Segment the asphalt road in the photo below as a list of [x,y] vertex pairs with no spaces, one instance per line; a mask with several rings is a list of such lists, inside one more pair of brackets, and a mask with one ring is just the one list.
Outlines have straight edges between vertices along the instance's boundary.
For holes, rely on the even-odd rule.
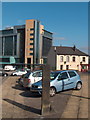
[[[66,93],[64,94],[59,93],[55,96],[50,98],[50,101],[52,108],[54,111],[49,114],[51,115],[43,116],[41,114],[41,96],[36,93],[33,93],[33,94],[28,90],[27,90],[16,83],[16,82],[18,78],[18,77],[13,76],[15,77],[9,76],[11,77],[3,78],[2,81],[4,81],[2,85],[2,118],[36,118],[45,117],[52,118],[52,116],[55,118],[60,118],[61,114],[62,114],[65,107],[67,103],[72,92],[72,90],[66,91],[62,93]],[[70,94],[68,95],[65,94]]]
[[[27,90],[24,88],[20,86],[16,82],[18,78],[18,77],[13,76],[15,77],[9,76],[11,77],[3,78],[2,81],[2,118],[43,118],[41,119],[46,118],[61,118],[62,115],[64,113],[64,118],[65,118],[66,115],[66,118],[67,118],[66,114],[65,114],[68,111],[67,106],[68,103],[72,97],[75,97],[74,95],[72,96],[72,93],[76,90],[70,90],[58,93],[57,95],[56,93],[56,96],[50,98],[50,102],[53,109],[53,111],[48,115],[43,116],[43,115],[39,114],[41,113],[41,96],[37,95],[39,94],[33,93],[33,94],[28,90]],[[87,85],[86,78],[87,74],[81,74],[81,76],[82,80],[86,82]],[[72,110],[73,112],[72,105],[70,109],[72,109],[71,112]],[[78,94],[82,93],[78,91]],[[74,104],[74,99],[76,98],[73,98],[73,102]],[[78,104],[75,105],[79,105],[79,101]],[[71,117],[71,113],[69,113],[70,115]],[[85,89],[85,84],[84,87]],[[83,95],[85,94],[84,92]],[[76,99],[78,98],[77,96]],[[64,110],[67,109],[66,110],[66,111]],[[66,112],[65,113],[64,112],[64,111]],[[74,114],[76,114],[75,112]]]

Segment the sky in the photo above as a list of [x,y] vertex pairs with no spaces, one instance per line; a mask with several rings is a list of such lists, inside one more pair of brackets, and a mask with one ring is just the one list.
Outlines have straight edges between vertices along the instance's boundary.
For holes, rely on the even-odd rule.
[[76,45],[76,47],[86,53],[88,53],[88,2],[3,2],[2,5],[2,28],[0,28],[0,29],[4,29],[6,27],[17,25],[21,25],[25,24],[25,20],[30,19],[36,19],[42,22],[41,23],[43,26],[44,24],[45,29],[53,33],[53,45],[58,46],[60,45],[65,46],[72,46]]

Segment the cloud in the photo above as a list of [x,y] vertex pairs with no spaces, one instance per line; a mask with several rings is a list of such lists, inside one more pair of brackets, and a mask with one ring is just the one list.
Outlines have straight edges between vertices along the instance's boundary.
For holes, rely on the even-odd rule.
[[22,20],[18,20],[17,23],[19,24],[23,24],[25,22]]
[[54,37],[55,40],[67,40],[63,37]]

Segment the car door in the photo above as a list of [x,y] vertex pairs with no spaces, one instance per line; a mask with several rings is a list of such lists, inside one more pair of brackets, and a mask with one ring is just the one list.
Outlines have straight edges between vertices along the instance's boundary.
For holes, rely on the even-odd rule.
[[53,84],[53,87],[54,85],[58,93],[59,92],[63,90],[63,81],[61,80],[61,76],[60,73]]
[[63,72],[59,75],[61,75],[62,85],[62,90],[70,89],[70,84],[72,84],[72,82],[70,80],[69,76],[67,72]]
[[72,88],[74,88],[76,84],[77,76],[76,72],[74,71],[68,71],[69,77],[70,77],[70,81],[71,83],[69,87]]

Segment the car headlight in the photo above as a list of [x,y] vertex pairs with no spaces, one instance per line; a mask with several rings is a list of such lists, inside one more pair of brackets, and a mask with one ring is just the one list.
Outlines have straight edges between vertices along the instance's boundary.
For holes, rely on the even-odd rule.
[[38,86],[38,88],[42,88],[42,86]]

